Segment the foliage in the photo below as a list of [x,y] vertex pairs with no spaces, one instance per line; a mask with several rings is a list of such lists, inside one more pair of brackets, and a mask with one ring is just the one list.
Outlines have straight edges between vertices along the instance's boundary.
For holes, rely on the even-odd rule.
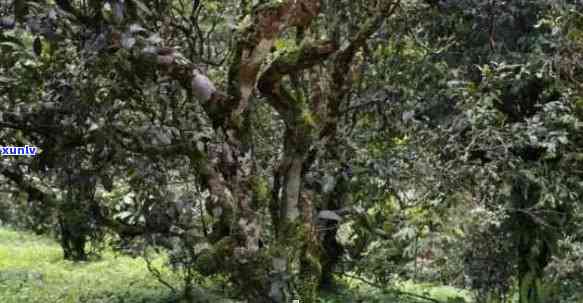
[[583,79],[581,53],[583,46],[583,6],[577,1],[417,0],[177,1],[2,1],[0,8],[0,144],[39,146],[41,153],[34,157],[0,157],[0,222],[39,233],[51,233],[59,239],[65,258],[82,262],[89,257],[86,248],[101,248],[105,259],[87,267],[110,261],[110,245],[116,252],[146,258],[154,278],[187,301],[194,300],[196,286],[211,282],[225,286],[230,296],[257,302],[286,302],[299,296],[306,302],[316,302],[320,291],[328,293],[320,301],[346,296],[358,301],[468,301],[468,293],[458,296],[457,288],[470,290],[476,301],[535,303],[573,300],[579,296],[581,278],[573,267],[581,262],[582,176]]

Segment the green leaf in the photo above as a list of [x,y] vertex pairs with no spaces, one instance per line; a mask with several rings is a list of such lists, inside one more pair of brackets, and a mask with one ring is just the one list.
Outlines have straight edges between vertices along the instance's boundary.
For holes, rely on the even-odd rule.
[[23,48],[23,46],[14,42],[4,41],[6,42],[0,42],[0,46],[3,46],[10,47],[15,50],[22,50]]
[[115,218],[118,219],[124,220],[132,216],[133,214],[132,212],[128,211],[124,211],[115,215]]
[[144,11],[147,15],[152,15],[152,13],[151,11],[143,2],[138,0],[134,0],[134,2],[140,10]]

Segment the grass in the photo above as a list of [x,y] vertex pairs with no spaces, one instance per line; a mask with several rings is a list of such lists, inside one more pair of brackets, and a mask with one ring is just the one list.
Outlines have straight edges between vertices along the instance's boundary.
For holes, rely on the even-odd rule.
[[349,277],[345,277],[337,282],[339,282],[334,292],[328,293],[323,293],[319,303],[354,303],[358,302],[377,303],[393,302],[397,303],[430,303],[434,302],[447,303],[468,303],[473,302],[471,293],[468,291],[448,286],[436,285],[425,283],[415,283],[411,281],[405,281],[389,285],[385,288],[381,288],[365,283],[361,280],[355,279]]
[[109,251],[105,252],[101,260],[88,262],[75,263],[63,260],[61,248],[55,241],[28,233],[4,228],[0,228],[0,302],[5,303],[110,303],[153,303],[172,302],[172,294],[154,279],[148,271],[142,259],[116,255]]
[[406,292],[418,294],[427,296],[437,300],[441,302],[471,302],[472,298],[471,293],[454,287],[441,285],[425,284],[414,283],[410,281],[399,283],[399,289]]
[[[143,259],[117,255],[110,251],[105,251],[101,259],[88,262],[72,262],[63,260],[62,252],[59,245],[53,240],[22,231],[17,231],[0,227],[0,303],[7,303],[167,303],[176,302],[175,296],[149,273]],[[323,293],[320,302],[325,303],[334,303],[367,302],[374,303],[389,302],[412,303],[425,303],[429,301],[413,297],[398,295],[394,292],[389,292],[373,288],[356,280],[345,280],[334,293]],[[407,282],[399,285],[397,290],[425,296],[444,302],[471,302],[466,293],[454,288],[421,285]],[[162,266],[163,258],[157,258],[154,263],[168,281],[177,286],[181,285],[175,276]],[[213,297],[207,293],[198,295],[198,302],[233,302]],[[464,297],[463,301],[452,301],[456,297]],[[203,296],[210,299],[203,300]]]

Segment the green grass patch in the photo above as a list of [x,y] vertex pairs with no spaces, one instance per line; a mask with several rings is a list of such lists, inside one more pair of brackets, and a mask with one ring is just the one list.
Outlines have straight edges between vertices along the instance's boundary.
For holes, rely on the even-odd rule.
[[[157,282],[147,270],[145,263],[142,259],[116,255],[110,251],[105,251],[102,258],[96,261],[75,263],[63,260],[62,252],[57,242],[43,237],[20,231],[16,231],[0,227],[0,302],[5,303],[133,303],[145,302],[152,303],[173,302],[172,295],[169,290]],[[156,263],[160,269],[163,259],[157,259]],[[171,279],[171,273],[163,271]]]
[[[0,227],[0,303],[166,303],[177,302],[175,296],[149,273],[143,259],[117,255],[110,250],[104,251],[101,259],[88,262],[72,262],[63,260],[61,247],[53,240],[26,232],[13,230]],[[388,302],[411,303],[432,303],[425,299],[403,294],[404,292],[438,300],[444,303],[452,303],[471,302],[469,293],[450,287],[403,282],[386,289],[380,289],[354,279],[346,278],[340,280],[335,291],[328,293],[322,293],[319,303],[346,303],[357,302],[380,303]],[[207,289],[197,288],[194,292],[198,302],[234,302],[214,295],[208,290],[218,283],[216,279],[203,286]],[[155,266],[161,272],[165,279],[178,289],[182,286],[177,276],[163,266],[164,258],[160,257],[153,261]]]
[[372,286],[360,280],[349,277],[344,277],[337,282],[339,282],[335,290],[329,293],[322,293],[319,303],[354,303],[358,302],[377,303],[393,302],[398,303],[469,303],[473,302],[471,292],[469,291],[449,286],[436,285],[425,283],[415,283],[411,281],[405,281],[383,287],[379,286]]

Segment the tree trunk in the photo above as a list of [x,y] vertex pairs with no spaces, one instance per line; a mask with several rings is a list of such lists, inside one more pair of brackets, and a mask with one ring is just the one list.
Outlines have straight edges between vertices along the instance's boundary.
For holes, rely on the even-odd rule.
[[96,179],[91,174],[91,172],[83,171],[76,176],[68,175],[67,196],[58,209],[59,215],[60,237],[65,259],[75,261],[83,261],[87,260],[87,255],[85,250],[91,231],[91,227],[89,222],[93,219],[90,210],[94,196],[96,183]]
[[[338,242],[336,238],[340,222],[327,220],[322,228],[323,233],[322,275],[320,285],[320,289],[332,289],[334,286],[334,278],[333,273],[344,252],[344,247]],[[333,192],[327,198],[327,203],[325,203],[324,208],[330,210],[337,210],[344,207],[349,190],[349,180],[350,176],[347,175],[343,168],[340,172]]]
[[[278,251],[274,257],[274,264],[281,263],[278,267],[279,275],[292,277],[294,264],[299,264],[298,284],[295,290],[291,285],[291,280],[277,282],[279,290],[273,292],[272,299],[278,303],[283,299],[298,299],[302,302],[316,302],[317,296],[317,288],[321,270],[318,249],[318,242],[312,214],[313,208],[311,199],[303,193],[303,169],[311,137],[307,128],[287,128],[286,133],[282,169],[283,173],[282,192],[279,206],[281,219],[278,227],[277,246]],[[299,134],[302,130],[307,132]]]
[[522,237],[532,237],[529,239],[521,239],[519,249],[518,284],[519,282],[519,303],[546,303],[547,295],[543,286],[544,268],[547,266],[551,259],[550,249],[547,244],[542,241],[536,239],[534,235],[525,235]]
[[[312,216],[313,208],[310,198],[301,201],[303,177],[302,170],[309,150],[319,140],[325,142],[334,136],[341,102],[349,95],[351,79],[347,72],[357,52],[398,5],[398,1],[379,2],[377,14],[367,20],[354,37],[347,37],[348,44],[339,50],[340,41],[323,40],[319,35],[304,36],[320,12],[321,0],[295,0],[291,1],[272,1],[254,6],[247,22],[238,31],[231,53],[224,93],[205,75],[191,65],[180,63],[176,52],[157,52],[154,60],[150,52],[140,57],[144,60],[153,60],[164,74],[178,81],[196,97],[209,118],[220,143],[208,143],[198,142],[187,150],[197,171],[201,186],[209,191],[207,208],[216,222],[209,240],[214,246],[199,257],[201,271],[208,274],[227,273],[253,302],[286,302],[296,296],[293,284],[295,265],[301,265],[299,293],[303,302],[315,302],[321,272],[320,249]],[[259,250],[259,239],[262,232],[259,222],[260,210],[254,206],[253,170],[252,137],[249,119],[249,106],[256,87],[286,124],[284,153],[279,180],[275,184],[282,187],[282,195],[274,191],[274,200],[271,206],[272,219],[278,217],[276,241],[266,250]],[[297,79],[306,70],[322,64],[333,55],[337,55],[330,75],[332,95],[319,97],[290,93],[283,78],[288,76]],[[272,58],[276,40],[291,29],[298,33],[298,44]],[[340,20],[333,27],[341,28]]]
[[512,189],[512,204],[518,211],[514,216],[516,226],[514,226],[517,239],[519,303],[542,303],[546,301],[543,287],[544,269],[551,260],[551,250],[549,245],[549,241],[554,241],[549,234],[545,233],[545,227],[534,221],[533,216],[529,213],[539,201],[542,189],[540,186],[525,176],[520,175],[515,177]]
[[72,221],[70,217],[69,219],[68,215],[60,215],[59,221],[60,233],[60,242],[63,252],[65,260],[76,261],[83,261],[87,260],[87,255],[85,251],[85,248],[87,240],[82,228],[79,226],[78,222]]

